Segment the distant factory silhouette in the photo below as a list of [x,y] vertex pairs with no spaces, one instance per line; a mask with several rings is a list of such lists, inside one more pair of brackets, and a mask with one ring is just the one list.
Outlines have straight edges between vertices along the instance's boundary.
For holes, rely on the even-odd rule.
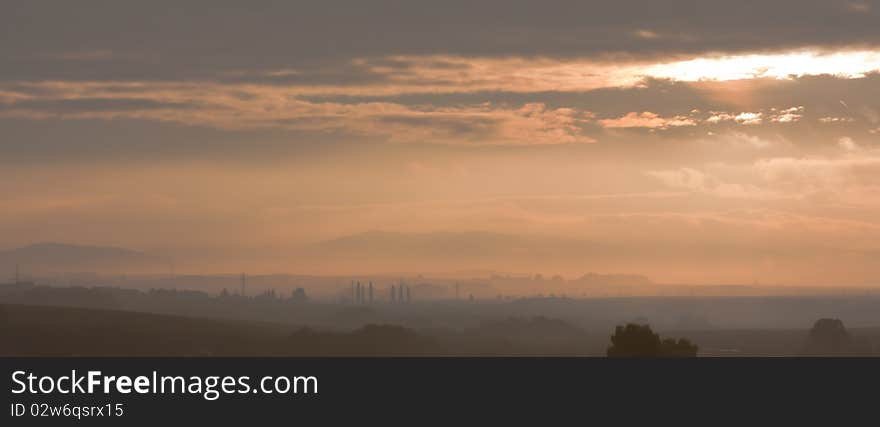
[[[373,304],[378,298],[374,298],[375,292],[373,282],[369,280],[365,287],[360,281],[351,281],[351,290],[350,301],[355,304]],[[408,303],[412,301],[412,295],[410,286],[403,281],[396,285],[392,284],[388,290],[389,294],[388,302],[393,304],[402,303]]]

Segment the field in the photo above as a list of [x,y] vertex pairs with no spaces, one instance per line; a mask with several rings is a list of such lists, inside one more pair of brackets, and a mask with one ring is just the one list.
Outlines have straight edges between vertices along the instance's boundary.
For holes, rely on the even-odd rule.
[[[500,319],[462,330],[440,329],[413,329],[395,325],[368,324],[351,330],[317,330],[291,324],[238,320],[202,318],[125,311],[64,307],[0,304],[0,356],[326,356],[465,355],[488,356],[510,355],[523,356],[603,356],[609,342],[609,335],[586,331],[562,321],[543,317]],[[808,333],[806,329],[708,329],[702,330],[663,331],[664,336],[684,337],[699,345],[701,356],[796,356],[801,354]],[[849,333],[867,343],[875,354],[880,345],[880,328],[852,328]]]

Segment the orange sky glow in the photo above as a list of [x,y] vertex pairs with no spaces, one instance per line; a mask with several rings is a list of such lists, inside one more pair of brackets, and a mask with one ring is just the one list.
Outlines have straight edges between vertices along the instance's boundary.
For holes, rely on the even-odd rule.
[[[172,258],[181,272],[293,272],[327,274],[485,270],[577,276],[589,271],[643,274],[661,283],[767,283],[787,285],[872,286],[880,284],[880,17],[873,2],[810,4],[789,22],[749,20],[732,10],[712,28],[649,10],[618,23],[624,12],[609,5],[591,25],[545,10],[521,13],[535,20],[496,19],[488,33],[477,22],[459,21],[452,31],[405,7],[397,21],[362,11],[362,20],[383,31],[371,33],[357,20],[322,10],[279,10],[254,21],[245,13],[201,17],[193,8],[193,29],[167,22],[168,34],[142,40],[109,37],[112,21],[148,29],[149,21],[112,7],[103,21],[69,10],[70,22],[53,15],[37,28],[9,27],[21,37],[3,42],[0,63],[0,250],[46,241],[127,247]],[[830,16],[848,25],[809,32]],[[224,34],[230,22],[253,33],[236,36]],[[323,27],[296,20],[297,13],[314,15]],[[23,4],[10,19],[38,12]]]

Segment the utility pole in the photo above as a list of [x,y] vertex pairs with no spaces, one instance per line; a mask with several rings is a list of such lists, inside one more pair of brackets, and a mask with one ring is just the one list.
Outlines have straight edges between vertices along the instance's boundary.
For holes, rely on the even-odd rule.
[[243,297],[245,296],[246,280],[246,275],[245,273],[241,273],[241,296]]

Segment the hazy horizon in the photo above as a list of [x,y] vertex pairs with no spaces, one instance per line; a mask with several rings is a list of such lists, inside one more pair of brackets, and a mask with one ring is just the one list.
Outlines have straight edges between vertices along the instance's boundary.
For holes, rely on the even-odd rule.
[[[56,286],[117,286],[139,289],[161,288],[194,290],[214,293],[238,287],[242,273],[256,283],[259,292],[268,290],[289,291],[302,286],[325,297],[346,290],[350,280],[373,281],[384,289],[397,282],[412,282],[436,288],[433,292],[449,293],[455,283],[477,283],[490,286],[479,293],[479,297],[532,297],[540,295],[579,297],[648,296],[695,296],[850,295],[854,293],[880,291],[875,283],[856,284],[796,283],[769,282],[757,277],[750,281],[669,282],[656,280],[649,272],[583,270],[565,274],[538,270],[507,270],[482,268],[438,270],[365,270],[349,266],[336,266],[323,270],[294,269],[234,270],[228,265],[213,270],[195,269],[180,260],[120,247],[91,246],[54,242],[39,242],[26,246],[8,249],[0,248],[0,266],[4,271],[0,283],[21,280]],[[400,234],[374,231],[309,246],[314,250],[301,252],[297,255],[307,260],[324,259],[326,246],[336,255],[351,256],[351,252],[342,253],[334,245],[341,241],[362,239],[377,234],[399,237]],[[419,249],[431,251],[423,242]],[[291,261],[287,267],[304,264]],[[355,247],[370,250],[374,245]],[[394,258],[401,259],[399,252]]]

